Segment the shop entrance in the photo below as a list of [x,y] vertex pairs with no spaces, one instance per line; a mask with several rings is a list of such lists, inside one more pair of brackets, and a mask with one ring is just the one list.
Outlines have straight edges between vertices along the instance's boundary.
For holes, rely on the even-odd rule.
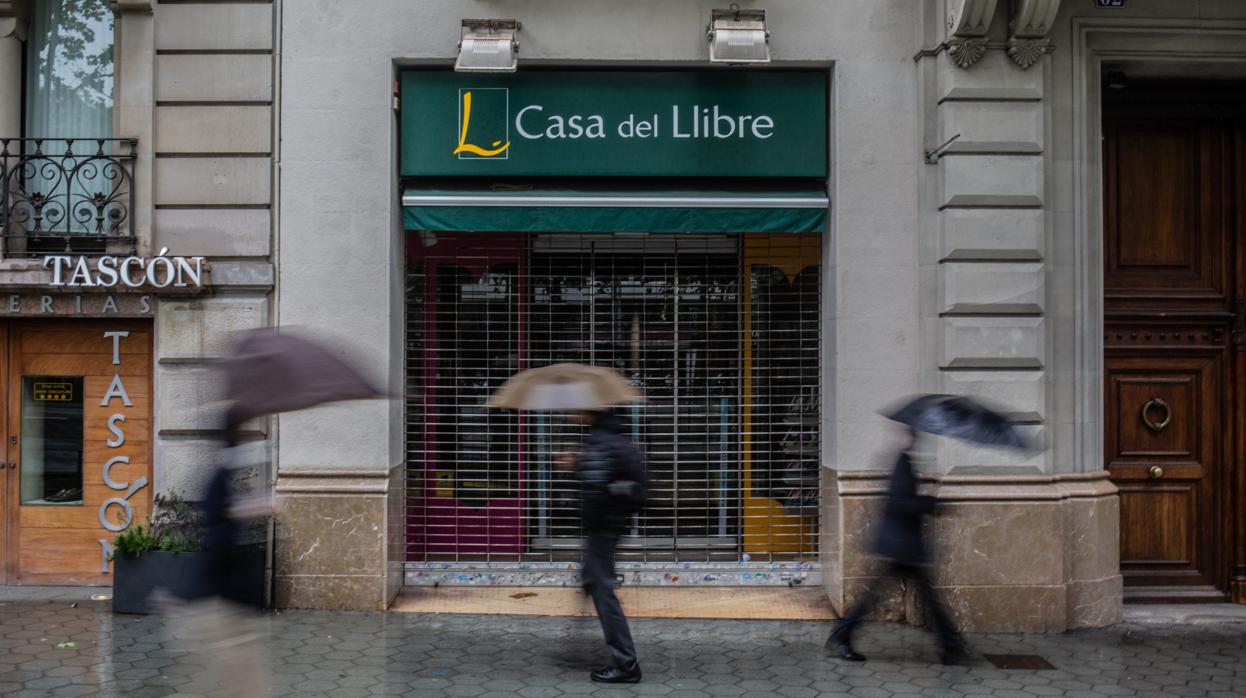
[[1242,504],[1232,498],[1242,469],[1246,358],[1246,105],[1241,86],[1133,85],[1104,97],[1105,463],[1120,491],[1121,564],[1127,602],[1227,601],[1235,519]]
[[559,562],[577,558],[580,539],[574,479],[553,469],[550,456],[577,443],[580,429],[566,415],[516,414],[486,410],[487,396],[517,370],[566,361],[611,366],[643,390],[646,401],[623,412],[648,456],[652,500],[621,546],[621,558],[646,562],[812,560],[817,552],[819,424],[819,236],[813,235],[442,234],[412,233],[408,292],[408,460],[412,465],[408,536],[411,561]]
[[0,437],[5,445],[0,487],[0,584],[108,585],[111,581],[106,547],[117,531],[146,520],[150,507],[151,325],[129,321],[73,322],[0,321],[0,394],[4,395],[0,418]]

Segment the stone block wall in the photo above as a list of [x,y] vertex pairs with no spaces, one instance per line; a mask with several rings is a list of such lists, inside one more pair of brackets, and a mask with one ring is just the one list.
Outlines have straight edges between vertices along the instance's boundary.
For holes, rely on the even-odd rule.
[[[134,96],[125,107],[136,110],[133,119],[122,118],[119,131],[140,130],[140,148],[151,157],[148,200],[152,217],[148,254],[167,247],[171,254],[207,256],[212,267],[212,294],[199,298],[161,300],[157,305],[155,387],[157,411],[155,453],[157,489],[195,492],[203,483],[220,438],[223,385],[210,363],[225,353],[235,332],[269,325],[274,319],[270,297],[275,281],[271,255],[273,247],[274,65],[274,4],[267,2],[217,2],[200,4],[151,3],[146,12],[125,12],[118,17],[119,44],[135,52],[135,59],[122,58],[118,65],[119,94]],[[269,425],[265,419],[248,425],[248,439],[268,439]]]

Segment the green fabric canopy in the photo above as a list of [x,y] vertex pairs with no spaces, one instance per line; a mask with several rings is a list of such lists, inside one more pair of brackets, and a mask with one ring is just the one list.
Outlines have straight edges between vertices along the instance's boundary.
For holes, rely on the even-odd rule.
[[404,223],[407,230],[494,232],[604,232],[695,233],[791,233],[824,232],[829,199],[821,189],[777,191],[611,191],[506,189],[408,189],[403,193]]

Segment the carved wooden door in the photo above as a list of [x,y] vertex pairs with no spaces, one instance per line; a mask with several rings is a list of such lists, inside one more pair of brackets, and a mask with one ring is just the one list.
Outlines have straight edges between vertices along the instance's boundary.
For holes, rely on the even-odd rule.
[[1196,118],[1197,110],[1159,109],[1160,114],[1129,105],[1115,111],[1108,103],[1104,122],[1105,463],[1120,491],[1121,564],[1127,602],[1225,601],[1230,554],[1231,475],[1234,471],[1239,372],[1235,367],[1234,323],[1242,313],[1239,255],[1242,243],[1234,208],[1241,205],[1240,129],[1234,117],[1222,113]]

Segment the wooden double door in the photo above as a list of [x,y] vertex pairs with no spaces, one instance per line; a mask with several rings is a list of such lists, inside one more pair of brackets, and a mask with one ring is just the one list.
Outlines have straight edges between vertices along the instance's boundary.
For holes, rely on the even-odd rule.
[[107,556],[115,533],[147,520],[151,493],[151,324],[132,321],[83,321],[53,322],[0,320],[0,462],[0,584],[51,584],[106,585],[112,582]]
[[1244,525],[1246,405],[1246,107],[1242,87],[1134,85],[1104,100],[1105,463],[1120,492],[1121,565],[1127,602],[1215,602],[1241,598],[1246,580]]

